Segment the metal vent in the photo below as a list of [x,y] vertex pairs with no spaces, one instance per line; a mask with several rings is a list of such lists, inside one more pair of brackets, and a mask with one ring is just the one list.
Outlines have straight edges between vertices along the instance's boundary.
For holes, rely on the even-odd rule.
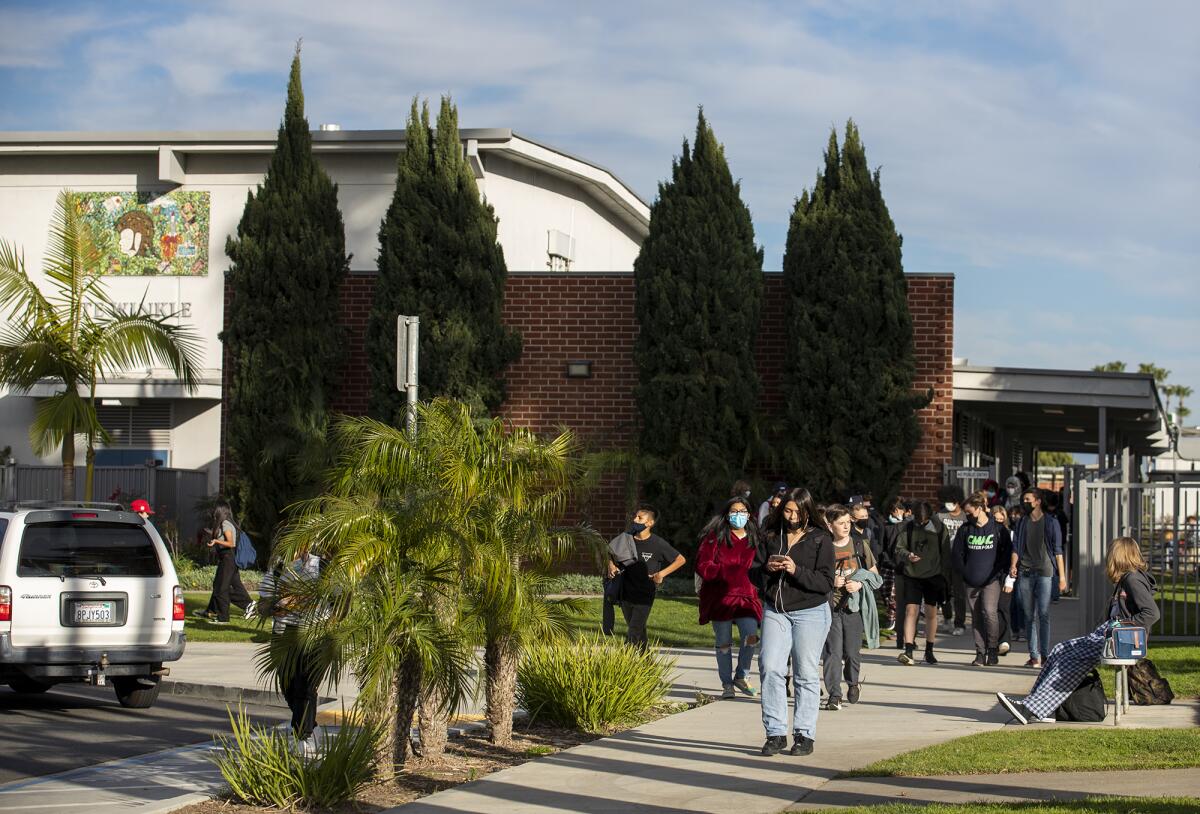
[[148,401],[135,406],[97,406],[97,413],[100,423],[112,437],[108,447],[129,447],[155,449],[171,449],[172,401]]

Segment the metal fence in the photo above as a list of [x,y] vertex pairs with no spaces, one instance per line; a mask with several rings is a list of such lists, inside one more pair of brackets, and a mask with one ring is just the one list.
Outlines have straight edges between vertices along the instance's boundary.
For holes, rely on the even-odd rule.
[[1080,482],[1076,499],[1076,538],[1078,549],[1077,585],[1082,606],[1081,627],[1086,633],[1107,614],[1114,586],[1107,580],[1104,565],[1109,543],[1118,536],[1130,536],[1138,541],[1157,586],[1157,597],[1162,616],[1152,631],[1157,638],[1200,638],[1200,529],[1195,519],[1200,510],[1200,481],[1175,480],[1171,482],[1134,483],[1117,481]]
[[[140,498],[148,500],[155,510],[154,523],[161,533],[169,533],[173,527],[178,531],[178,540],[185,543],[194,539],[201,525],[197,504],[209,496],[208,475],[205,471],[141,466],[94,467],[93,500],[118,502],[128,505],[130,501]],[[62,499],[62,467],[23,465],[0,466],[0,494],[5,502],[34,501],[54,501]],[[77,466],[75,470],[75,500],[83,500],[86,467]]]

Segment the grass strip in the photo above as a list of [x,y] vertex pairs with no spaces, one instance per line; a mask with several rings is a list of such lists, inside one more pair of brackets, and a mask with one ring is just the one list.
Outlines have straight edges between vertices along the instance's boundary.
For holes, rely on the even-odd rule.
[[[1072,801],[1016,803],[982,803],[917,805],[900,803],[858,807],[838,808],[838,814],[1194,814],[1200,810],[1200,798],[1153,798],[1098,797]],[[789,814],[801,814],[806,809],[792,809]]]
[[847,772],[842,776],[917,776],[991,774],[1030,772],[1125,770],[1134,767],[1141,769],[1168,769],[1200,766],[1200,728],[1126,729],[1071,729],[1055,727],[979,733],[905,753]]

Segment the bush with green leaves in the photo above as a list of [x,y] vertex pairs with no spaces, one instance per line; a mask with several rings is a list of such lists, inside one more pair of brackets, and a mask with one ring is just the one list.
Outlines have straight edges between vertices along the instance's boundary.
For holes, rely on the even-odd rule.
[[522,658],[517,675],[518,701],[533,721],[543,721],[590,732],[603,732],[617,725],[637,721],[653,708],[662,704],[670,687],[675,661],[658,654],[653,647],[645,651],[608,637],[594,636],[574,640],[554,639],[527,649]]
[[[597,575],[573,573],[566,573],[552,576],[546,581],[549,594],[559,594],[583,596],[598,596],[603,594],[603,578]],[[657,596],[685,596],[694,595],[695,589],[693,577],[667,577],[657,589]]]
[[221,748],[213,759],[229,787],[231,795],[244,803],[289,808],[301,805],[308,807],[330,807],[350,799],[373,778],[375,742],[379,735],[379,725],[355,717],[357,725],[340,727],[336,732],[325,731],[315,757],[306,757],[299,754],[289,733],[283,730],[254,725],[245,710],[240,708],[235,712],[230,710],[231,735],[216,737]]
[[[186,591],[211,590],[215,576],[216,565],[199,565],[189,558],[181,556],[172,558],[179,584]],[[255,590],[261,581],[262,573],[255,570],[240,570],[240,576],[244,586],[249,590]]]

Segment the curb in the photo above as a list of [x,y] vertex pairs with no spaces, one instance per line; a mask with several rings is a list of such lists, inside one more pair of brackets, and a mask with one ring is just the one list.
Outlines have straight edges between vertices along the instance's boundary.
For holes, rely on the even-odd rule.
[[[175,697],[192,698],[235,704],[243,704],[288,709],[286,701],[281,694],[273,690],[216,685],[182,681],[163,680],[160,685],[160,693]],[[336,700],[337,698],[321,696],[318,703],[323,705]]]

